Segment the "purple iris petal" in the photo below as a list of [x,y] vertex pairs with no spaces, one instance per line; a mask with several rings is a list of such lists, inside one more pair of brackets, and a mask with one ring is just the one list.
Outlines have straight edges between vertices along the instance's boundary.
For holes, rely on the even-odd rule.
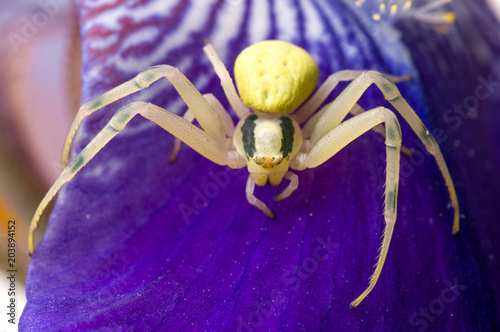
[[[461,233],[451,236],[452,215],[447,191],[433,158],[422,152],[422,162],[402,156],[397,224],[386,264],[376,287],[357,309],[349,309],[349,303],[365,289],[375,263],[383,228],[383,197],[385,150],[383,138],[372,132],[365,134],[318,168],[299,172],[299,189],[283,202],[272,202],[272,197],[286,186],[257,188],[256,193],[278,215],[273,221],[245,201],[246,171],[217,166],[184,145],[175,163],[167,163],[174,137],[146,119],[136,118],[112,141],[60,192],[44,235],[31,262],[27,284],[28,303],[20,322],[21,330],[181,330],[185,329],[296,330],[493,330],[498,327],[498,263],[498,229],[493,229],[499,209],[490,205],[498,195],[495,150],[479,139],[493,140],[499,117],[490,112],[500,104],[493,96],[480,104],[478,119],[464,119],[458,131],[444,120],[444,111],[476,90],[478,74],[487,78],[489,70],[499,81],[498,70],[490,61],[498,52],[498,42],[479,35],[499,26],[497,22],[480,20],[479,15],[489,15],[483,5],[469,12],[459,0],[455,5],[459,18],[465,20],[447,35],[438,35],[418,22],[402,26],[403,40],[390,38],[389,31],[373,30],[365,17],[343,3],[327,1],[182,1],[143,1],[103,4],[99,1],[80,1],[79,10],[82,37],[84,102],[131,78],[148,66],[164,63],[179,67],[202,93],[213,93],[228,107],[217,77],[202,51],[204,37],[210,38],[230,72],[237,54],[249,44],[265,39],[284,39],[306,48],[319,63],[321,82],[330,74],[341,69],[374,69],[397,75],[412,74],[412,81],[398,84],[402,93],[430,128],[441,128],[448,137],[441,145],[456,183],[462,210]],[[111,105],[87,118],[78,134],[73,157],[96,135],[119,107],[133,100],[147,100],[181,115],[186,108],[168,82],[160,81],[146,90]],[[376,89],[371,87],[360,102],[366,109],[387,104]],[[419,152],[423,149],[408,125],[402,122],[403,143]],[[473,40],[484,50],[482,58],[466,46]],[[446,85],[452,79],[456,84],[456,91]]]
[[[455,176],[457,189],[461,203],[461,212],[464,216],[462,224],[460,252],[462,274],[467,277],[470,273],[468,266],[478,265],[482,287],[485,297],[482,301],[490,304],[480,309],[495,318],[492,325],[498,329],[498,317],[500,317],[500,267],[498,263],[500,248],[499,208],[496,202],[500,196],[500,179],[497,175],[500,163],[500,152],[496,143],[500,138],[500,113],[497,111],[500,105],[500,41],[496,33],[499,27],[498,21],[488,11],[483,1],[477,3],[459,2],[451,6],[462,19],[457,21],[454,33],[443,36],[432,34],[418,34],[410,21],[401,25],[405,42],[409,47],[415,60],[415,64],[420,70],[423,83],[427,86],[439,81],[428,92],[431,109],[440,111],[431,114],[430,119],[435,130],[445,129],[441,145],[451,171]],[[473,257],[468,263],[464,255],[465,250],[470,251]],[[428,42],[432,38],[434,45]]]

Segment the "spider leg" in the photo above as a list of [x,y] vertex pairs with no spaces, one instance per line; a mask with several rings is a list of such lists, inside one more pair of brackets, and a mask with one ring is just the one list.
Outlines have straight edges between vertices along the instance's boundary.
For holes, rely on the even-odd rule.
[[380,89],[384,96],[404,118],[425,146],[428,152],[434,156],[448,189],[452,206],[454,210],[454,219],[452,232],[456,234],[459,230],[459,211],[458,202],[453,182],[448,169],[438,145],[426,127],[415,112],[402,96],[394,83],[386,75],[373,71],[364,72],[354,80],[351,83],[330,105],[320,118],[311,135],[310,142],[310,146],[314,146],[322,137],[341,122],[356,103],[368,87],[374,83]]
[[[364,112],[366,112],[366,110],[362,108],[359,104],[355,104],[351,110],[349,112],[354,116],[362,114]],[[374,127],[371,129],[381,135],[385,138],[385,129],[383,125],[381,124],[379,124]]]
[[284,178],[288,179],[290,182],[287,187],[283,190],[283,192],[278,195],[274,198],[275,201],[279,201],[284,199],[288,197],[297,189],[299,181],[298,180],[298,176],[291,172],[289,171],[285,173]]
[[224,108],[220,102],[213,94],[209,93],[203,95],[217,115],[222,125],[223,131],[227,137],[232,138],[234,133],[235,127],[233,120]]
[[[175,137],[174,141],[174,145],[172,151],[172,152],[169,158],[169,163],[173,163],[176,159],[178,154],[180,151],[182,143],[182,141],[176,137]],[[189,109],[184,113],[183,118],[184,119],[190,123],[193,123],[194,119],[195,119],[193,114]]]
[[[332,103],[329,103],[324,106],[310,118],[308,120],[302,129],[303,137],[306,138],[310,138],[312,132],[323,114],[329,107]],[[353,115],[358,115],[365,111],[359,104],[355,104],[349,112]],[[371,129],[384,136],[385,132],[384,126],[380,124]]]
[[[331,103],[328,103],[312,116],[306,123],[302,129],[303,137],[306,138],[310,138],[311,134],[315,127],[318,121],[325,111],[327,110]],[[349,112],[350,113],[355,116],[365,112],[365,111],[359,104],[355,104]],[[384,125],[380,124],[371,129],[376,132],[385,138],[385,130]],[[401,146],[401,152],[407,156],[411,156],[412,154],[411,150],[404,146]],[[304,147],[305,153],[313,146],[309,145]]]
[[323,114],[329,107],[331,103],[331,102],[325,105],[311,117],[310,117],[302,128],[302,134],[304,139],[309,139],[311,135],[311,134],[315,127],[318,121]]
[[[233,135],[235,127],[233,122],[231,118],[217,98],[212,94],[203,94],[205,98],[217,115],[221,123],[225,136],[231,138]],[[180,150],[181,146],[181,140],[175,137],[174,147],[169,159],[170,163],[174,162]],[[191,123],[195,120],[193,113],[188,109],[182,117]],[[226,142],[226,145],[229,149],[231,140]]]
[[[359,104],[355,104],[355,105],[350,111],[351,114],[355,116],[360,114],[366,111]],[[386,135],[384,126],[380,124],[371,129],[376,132],[385,138]],[[407,156],[412,156],[412,151],[408,148],[403,145],[401,147],[401,152]]]
[[246,187],[246,196],[249,203],[253,205],[259,209],[272,219],[276,219],[275,215],[266,205],[266,204],[254,196],[256,195],[253,194],[255,187],[255,181],[251,173],[248,177]]
[[[332,92],[339,82],[346,81],[351,81],[358,77],[363,71],[359,70],[341,70],[329,76],[309,99],[292,115],[296,121],[300,124],[304,122],[313,114]],[[399,82],[404,80],[408,80],[410,76],[397,77],[396,76],[386,75],[395,82]]]
[[68,159],[70,147],[77,130],[85,117],[104,107],[109,104],[133,93],[148,87],[154,82],[164,77],[172,84],[194,115],[203,129],[207,134],[218,142],[222,144],[225,139],[220,123],[217,119],[217,115],[212,109],[207,101],[180,70],[174,67],[167,65],[160,65],[147,68],[132,79],[112,89],[98,97],[84,104],[80,107],[70,128],[64,145],[63,154],[63,164],[65,165]]
[[37,227],[40,218],[46,207],[64,184],[72,179],[104,146],[122,130],[133,117],[139,114],[157,124],[167,131],[180,139],[200,154],[217,164],[222,165],[227,165],[233,168],[240,168],[245,166],[246,162],[240,157],[236,151],[226,151],[217,141],[202,130],[175,114],[153,104],[142,102],[134,102],[125,106],[118,110],[108,123],[91,141],[65,168],[49,190],[39,205],[34,215],[29,228],[28,243],[28,251],[31,255],[34,249],[33,234]]
[[218,56],[212,44],[208,43],[203,49],[212,64],[217,75],[221,81],[221,85],[229,102],[239,119],[243,118],[250,113],[248,108],[243,102],[237,93],[232,79],[229,74],[225,66]]
[[356,307],[371,291],[375,285],[379,277],[387,255],[396,219],[397,211],[397,201],[399,178],[399,170],[401,137],[402,139],[399,123],[395,115],[390,110],[381,107],[367,111],[344,122],[332,129],[321,138],[318,141],[309,153],[304,153],[300,156],[302,168],[313,168],[322,164],[351,142],[380,123],[385,122],[386,139],[385,141],[387,158],[385,192],[385,208],[384,212],[385,228],[380,252],[374,273],[371,276],[368,288],[357,298],[351,303],[351,307]]

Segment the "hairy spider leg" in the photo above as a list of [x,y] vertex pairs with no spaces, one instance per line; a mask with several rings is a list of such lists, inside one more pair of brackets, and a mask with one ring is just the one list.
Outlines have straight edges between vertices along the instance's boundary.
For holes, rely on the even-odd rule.
[[207,101],[180,70],[174,67],[167,65],[158,65],[146,69],[140,73],[134,78],[114,88],[94,99],[84,104],[80,107],[68,133],[64,146],[63,153],[63,163],[65,166],[68,160],[69,152],[72,142],[78,128],[85,117],[117,100],[148,87],[156,81],[164,77],[172,84],[188,107],[192,111],[200,125],[207,134],[221,144],[224,144],[225,136],[221,125],[217,115]]
[[453,182],[442,154],[434,138],[415,112],[402,96],[394,83],[386,76],[380,73],[373,71],[363,72],[363,73],[350,83],[332,103],[319,119],[316,126],[313,131],[307,148],[311,148],[327,133],[341,122],[356,103],[368,87],[374,84],[380,89],[384,96],[404,118],[425,146],[428,152],[434,156],[448,189],[452,206],[454,210],[454,219],[452,231],[455,235],[459,230],[459,211],[458,202]]
[[[349,112],[353,115],[358,115],[366,111],[360,105],[356,104],[355,104],[353,108]],[[371,129],[376,132],[385,138],[386,134],[384,126],[380,124]],[[407,156],[411,157],[412,155],[412,151],[408,148],[403,145],[401,145],[401,152]]]
[[[108,123],[90,142],[65,168],[49,190],[39,205],[34,215],[29,228],[28,243],[28,251],[31,255],[34,249],[33,234],[37,227],[40,217],[47,206],[63,185],[74,177],[103,147],[121,131],[122,131],[133,117],[139,114],[153,122],[180,139],[197,152],[213,162],[220,165],[227,165],[232,168],[241,168],[247,165],[245,160],[239,156],[236,150],[232,151],[225,150],[217,140],[206,133],[186,120],[173,113],[153,104],[139,101],[128,104],[116,112]],[[216,124],[222,127],[222,125],[218,119]]]
[[298,169],[307,168],[313,168],[322,164],[351,142],[380,123],[385,123],[386,133],[386,138],[385,142],[387,158],[386,167],[385,200],[385,208],[384,212],[385,226],[382,244],[375,270],[370,279],[368,288],[357,298],[351,302],[351,308],[356,307],[371,291],[375,285],[381,273],[388,251],[397,215],[397,201],[399,178],[400,151],[402,135],[399,123],[394,113],[384,107],[380,107],[355,116],[340,124],[329,131],[319,139],[309,153],[303,153],[299,158],[301,165]]

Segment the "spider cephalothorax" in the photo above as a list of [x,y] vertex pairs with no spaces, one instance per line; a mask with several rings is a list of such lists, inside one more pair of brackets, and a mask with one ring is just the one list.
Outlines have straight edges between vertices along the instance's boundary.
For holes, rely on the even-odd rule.
[[296,121],[287,116],[279,114],[274,114],[260,112],[249,115],[240,121],[236,128],[233,140],[235,146],[239,154],[247,159],[247,167],[249,172],[253,177],[257,185],[262,186],[268,183],[275,186],[279,185],[283,177],[288,170],[290,161],[298,152],[302,144],[302,136],[300,128]]
[[[437,143],[413,110],[401,95],[394,82],[403,79],[371,71],[340,71],[331,75],[304,104],[318,82],[318,67],[310,55],[303,49],[282,41],[265,41],[251,46],[241,52],[235,63],[235,75],[239,92],[239,96],[225,67],[209,43],[204,49],[222,83],[225,94],[239,121],[235,128],[231,118],[212,94],[202,95],[177,68],[166,65],[150,67],[132,79],[81,106],[69,132],[63,152],[63,162],[66,163],[73,138],[84,117],[121,98],[146,87],[164,76],[169,80],[186,103],[189,109],[182,118],[158,106],[144,102],[133,102],[119,109],[106,126],[66,167],[50,189],[35,212],[30,228],[28,250],[33,253],[33,233],[44,210],[63,184],[71,180],[105,145],[122,130],[135,115],[140,114],[176,136],[177,140],[170,160],[174,161],[182,141],[202,155],[215,163],[233,168],[247,167],[250,174],[247,181],[246,194],[248,201],[274,219],[274,214],[265,204],[254,196],[255,185],[277,185],[285,178],[291,182],[275,200],[287,198],[298,187],[298,176],[290,171],[316,167],[329,159],[345,146],[367,131],[374,129],[384,135],[387,158],[384,217],[386,224],[379,257],[368,287],[350,306],[355,307],[368,295],[377,281],[386,258],[396,218],[401,144],[401,131],[398,120],[392,111],[382,106],[365,112],[356,102],[367,88],[374,83],[384,96],[405,119],[430,153],[434,156],[447,184],[454,212],[453,233],[459,232],[458,203],[453,183]],[[336,99],[320,108],[339,81],[352,81]],[[190,123],[196,118],[202,129]],[[356,116],[344,121],[349,112]]]

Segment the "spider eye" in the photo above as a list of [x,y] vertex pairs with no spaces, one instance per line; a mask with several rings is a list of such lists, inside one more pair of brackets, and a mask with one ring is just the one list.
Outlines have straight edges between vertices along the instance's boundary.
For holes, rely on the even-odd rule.
[[281,155],[277,155],[279,156],[271,156],[273,157],[267,156],[262,157],[258,156],[254,156],[253,159],[256,164],[261,166],[266,169],[271,169],[280,164],[281,164],[284,159]]

